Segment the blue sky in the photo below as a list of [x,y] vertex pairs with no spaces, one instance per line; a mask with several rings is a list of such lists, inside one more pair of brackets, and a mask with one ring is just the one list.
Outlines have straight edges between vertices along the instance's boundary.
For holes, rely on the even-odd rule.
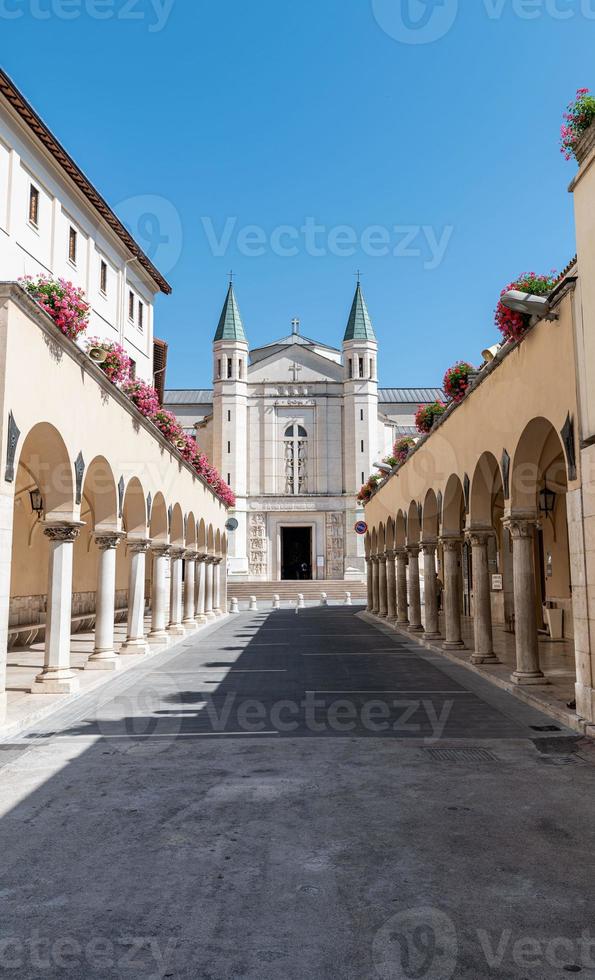
[[175,293],[158,301],[156,332],[170,342],[169,387],[211,385],[210,346],[232,267],[238,300],[252,347],[289,332],[292,317],[300,316],[303,333],[339,347],[350,306],[358,268],[381,348],[380,374],[383,385],[439,384],[445,369],[461,357],[476,362],[483,347],[497,339],[492,314],[500,289],[521,271],[561,269],[574,253],[572,199],[566,189],[576,168],[558,152],[562,110],[578,87],[592,85],[595,0],[446,0],[435,7],[419,0],[261,0],[253,4],[231,0],[0,0],[5,68],[169,278]]

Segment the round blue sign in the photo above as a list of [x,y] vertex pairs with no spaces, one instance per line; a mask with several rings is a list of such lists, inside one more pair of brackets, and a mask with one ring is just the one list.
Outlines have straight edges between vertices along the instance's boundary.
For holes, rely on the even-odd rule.
[[360,535],[365,535],[368,530],[368,524],[364,521],[358,521],[355,525],[355,532]]

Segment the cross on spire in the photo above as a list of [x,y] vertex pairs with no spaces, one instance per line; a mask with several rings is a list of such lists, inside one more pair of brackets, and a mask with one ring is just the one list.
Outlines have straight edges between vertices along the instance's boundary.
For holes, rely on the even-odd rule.
[[299,334],[300,324],[300,319],[296,317],[292,320],[292,334],[295,335]]
[[234,275],[233,270],[230,270],[229,275],[229,281],[230,285],[233,285],[233,279]]
[[355,274],[357,282],[359,285],[361,282],[361,275],[362,275],[359,269],[358,269]]

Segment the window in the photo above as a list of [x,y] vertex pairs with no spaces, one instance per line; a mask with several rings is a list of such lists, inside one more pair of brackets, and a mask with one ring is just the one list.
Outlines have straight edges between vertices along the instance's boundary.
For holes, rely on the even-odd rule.
[[361,451],[363,454],[364,450],[364,440],[361,440]]
[[231,452],[231,443],[232,442],[228,441],[227,446],[227,451],[229,455]]
[[284,435],[285,451],[284,455],[285,471],[285,493],[294,495],[307,493],[307,430],[301,425],[291,425],[286,428]]
[[128,302],[128,317],[130,321],[134,321],[134,317],[135,301],[134,293],[129,289]]
[[348,375],[350,379],[353,378],[353,362],[352,358],[349,358],[348,365]]
[[227,484],[230,485],[231,485],[231,474],[229,473],[227,473]]
[[139,300],[138,307],[138,313],[137,318],[138,328],[142,333],[144,324],[144,304]]
[[238,375],[241,380],[243,376],[243,359],[239,359],[239,366],[238,364],[239,371]]
[[231,410],[228,410],[227,415],[227,421],[230,422],[231,422]]
[[68,257],[70,262],[74,265],[76,265],[77,257],[77,232],[74,227],[70,226],[69,230],[69,234]]
[[100,290],[103,295],[107,295],[107,265],[105,261],[101,260],[100,265]]
[[217,359],[217,378],[220,379],[221,377],[221,358]]
[[370,361],[370,377],[373,379],[375,376],[375,362],[373,358],[371,358]]
[[360,378],[364,377],[364,359],[363,357],[359,357],[359,376]]
[[362,486],[365,482],[365,475],[363,471],[362,471],[361,476],[361,480]]
[[228,358],[227,361],[227,378],[230,379],[233,377],[233,363],[232,358]]
[[30,185],[29,202],[29,215],[28,220],[34,227],[38,228],[39,214],[39,189],[32,184]]
[[364,411],[362,408],[360,411],[360,420],[363,421],[364,421]]

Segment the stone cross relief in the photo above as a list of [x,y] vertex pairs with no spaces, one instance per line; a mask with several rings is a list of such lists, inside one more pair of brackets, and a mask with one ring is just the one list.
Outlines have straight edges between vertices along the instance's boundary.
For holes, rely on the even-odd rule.
[[290,369],[290,373],[292,374],[292,378],[294,385],[299,380],[298,375],[303,369],[303,367],[294,362]]

